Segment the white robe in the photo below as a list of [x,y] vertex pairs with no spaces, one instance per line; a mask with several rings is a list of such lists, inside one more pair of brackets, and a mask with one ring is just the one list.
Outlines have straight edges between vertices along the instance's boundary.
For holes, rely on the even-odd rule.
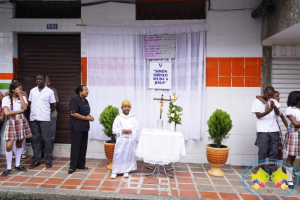
[[[112,131],[114,132],[112,133],[116,135],[116,143],[114,151],[113,159],[112,172],[117,174],[126,173],[137,169],[137,165],[136,160],[134,155],[135,141],[135,137],[137,137],[138,122],[134,116],[129,114],[127,115],[121,114],[116,117],[114,121]],[[131,129],[133,133],[129,134],[124,134],[122,133],[122,129]]]

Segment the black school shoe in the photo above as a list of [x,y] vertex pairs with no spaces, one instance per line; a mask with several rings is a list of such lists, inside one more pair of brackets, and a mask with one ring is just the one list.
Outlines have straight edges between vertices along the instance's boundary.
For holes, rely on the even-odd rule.
[[46,168],[51,168],[52,166],[52,161],[46,161]]
[[24,166],[20,165],[17,167],[16,165],[14,168],[20,171],[27,171],[27,170]]
[[290,189],[294,189],[294,186],[293,181],[288,181],[288,188]]
[[33,161],[35,162],[29,166],[29,169],[32,169],[40,165],[40,162]]
[[1,177],[4,177],[11,173],[13,171],[10,169],[6,169],[3,173],[2,171]]

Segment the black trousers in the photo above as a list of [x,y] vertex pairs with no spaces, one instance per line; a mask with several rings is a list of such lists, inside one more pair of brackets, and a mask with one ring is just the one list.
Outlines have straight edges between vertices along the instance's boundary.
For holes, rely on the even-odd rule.
[[44,143],[45,155],[47,161],[52,161],[53,153],[52,146],[52,142],[51,121],[30,121],[30,126],[32,133],[33,137],[32,138],[32,145],[34,156],[34,160],[38,162],[40,162],[42,149],[41,148],[41,142],[43,142]]
[[[279,147],[279,132],[258,132],[257,135],[257,146],[259,147],[258,154],[259,160],[267,159],[266,158],[266,154],[269,147],[270,153],[269,159],[277,159],[278,155]],[[274,165],[268,165],[271,167]]]
[[85,166],[86,160],[86,156],[88,137],[88,131],[77,131],[71,130],[71,148],[70,165],[70,169],[74,170],[79,169],[83,169]]

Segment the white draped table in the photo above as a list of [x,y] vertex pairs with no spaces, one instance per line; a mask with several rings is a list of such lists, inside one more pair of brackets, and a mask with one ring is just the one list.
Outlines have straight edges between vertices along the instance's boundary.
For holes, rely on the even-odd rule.
[[[150,164],[155,165],[153,172],[146,175],[150,175],[154,173],[158,165],[162,165],[164,169],[166,175],[173,177],[167,174],[165,169],[164,165],[168,165],[169,163],[173,163],[178,162],[181,158],[186,156],[186,154],[184,138],[181,132],[172,132],[168,130],[150,129],[144,128],[141,133],[136,152],[136,155],[141,158],[143,158],[143,161]],[[174,169],[169,169],[168,171]],[[148,168],[151,169],[153,168]]]

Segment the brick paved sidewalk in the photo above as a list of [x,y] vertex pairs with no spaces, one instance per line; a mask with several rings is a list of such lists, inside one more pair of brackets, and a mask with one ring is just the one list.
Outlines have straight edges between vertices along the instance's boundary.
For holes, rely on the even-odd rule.
[[[244,171],[245,167],[237,166],[231,166],[227,165],[222,168],[227,175],[223,177],[217,177],[209,176],[205,171],[211,167],[207,164],[194,164],[178,163],[167,166],[174,167],[174,171],[168,173],[174,175],[174,178],[169,178],[163,174],[163,170],[161,167],[158,175],[153,175],[146,177],[145,174],[151,172],[147,169],[148,164],[138,161],[138,170],[130,174],[129,178],[124,178],[120,175],[115,179],[110,179],[111,171],[104,168],[108,164],[108,160],[91,159],[87,159],[87,164],[88,170],[78,170],[70,176],[67,172],[69,168],[69,158],[53,158],[53,167],[49,169],[45,168],[45,160],[42,160],[41,166],[24,172],[13,170],[9,176],[5,177],[0,177],[0,187],[10,186],[19,187],[44,188],[54,188],[64,190],[74,190],[79,191],[83,190],[102,191],[108,191],[116,193],[144,194],[153,195],[161,196],[199,198],[224,199],[236,199],[255,200],[260,198],[251,195],[243,186],[241,178]],[[300,185],[287,197],[283,197],[282,200],[298,200],[300,196]],[[1,174],[6,168],[6,163],[5,156],[0,156],[0,168]],[[32,162],[31,157],[21,160],[23,167],[28,167]]]

